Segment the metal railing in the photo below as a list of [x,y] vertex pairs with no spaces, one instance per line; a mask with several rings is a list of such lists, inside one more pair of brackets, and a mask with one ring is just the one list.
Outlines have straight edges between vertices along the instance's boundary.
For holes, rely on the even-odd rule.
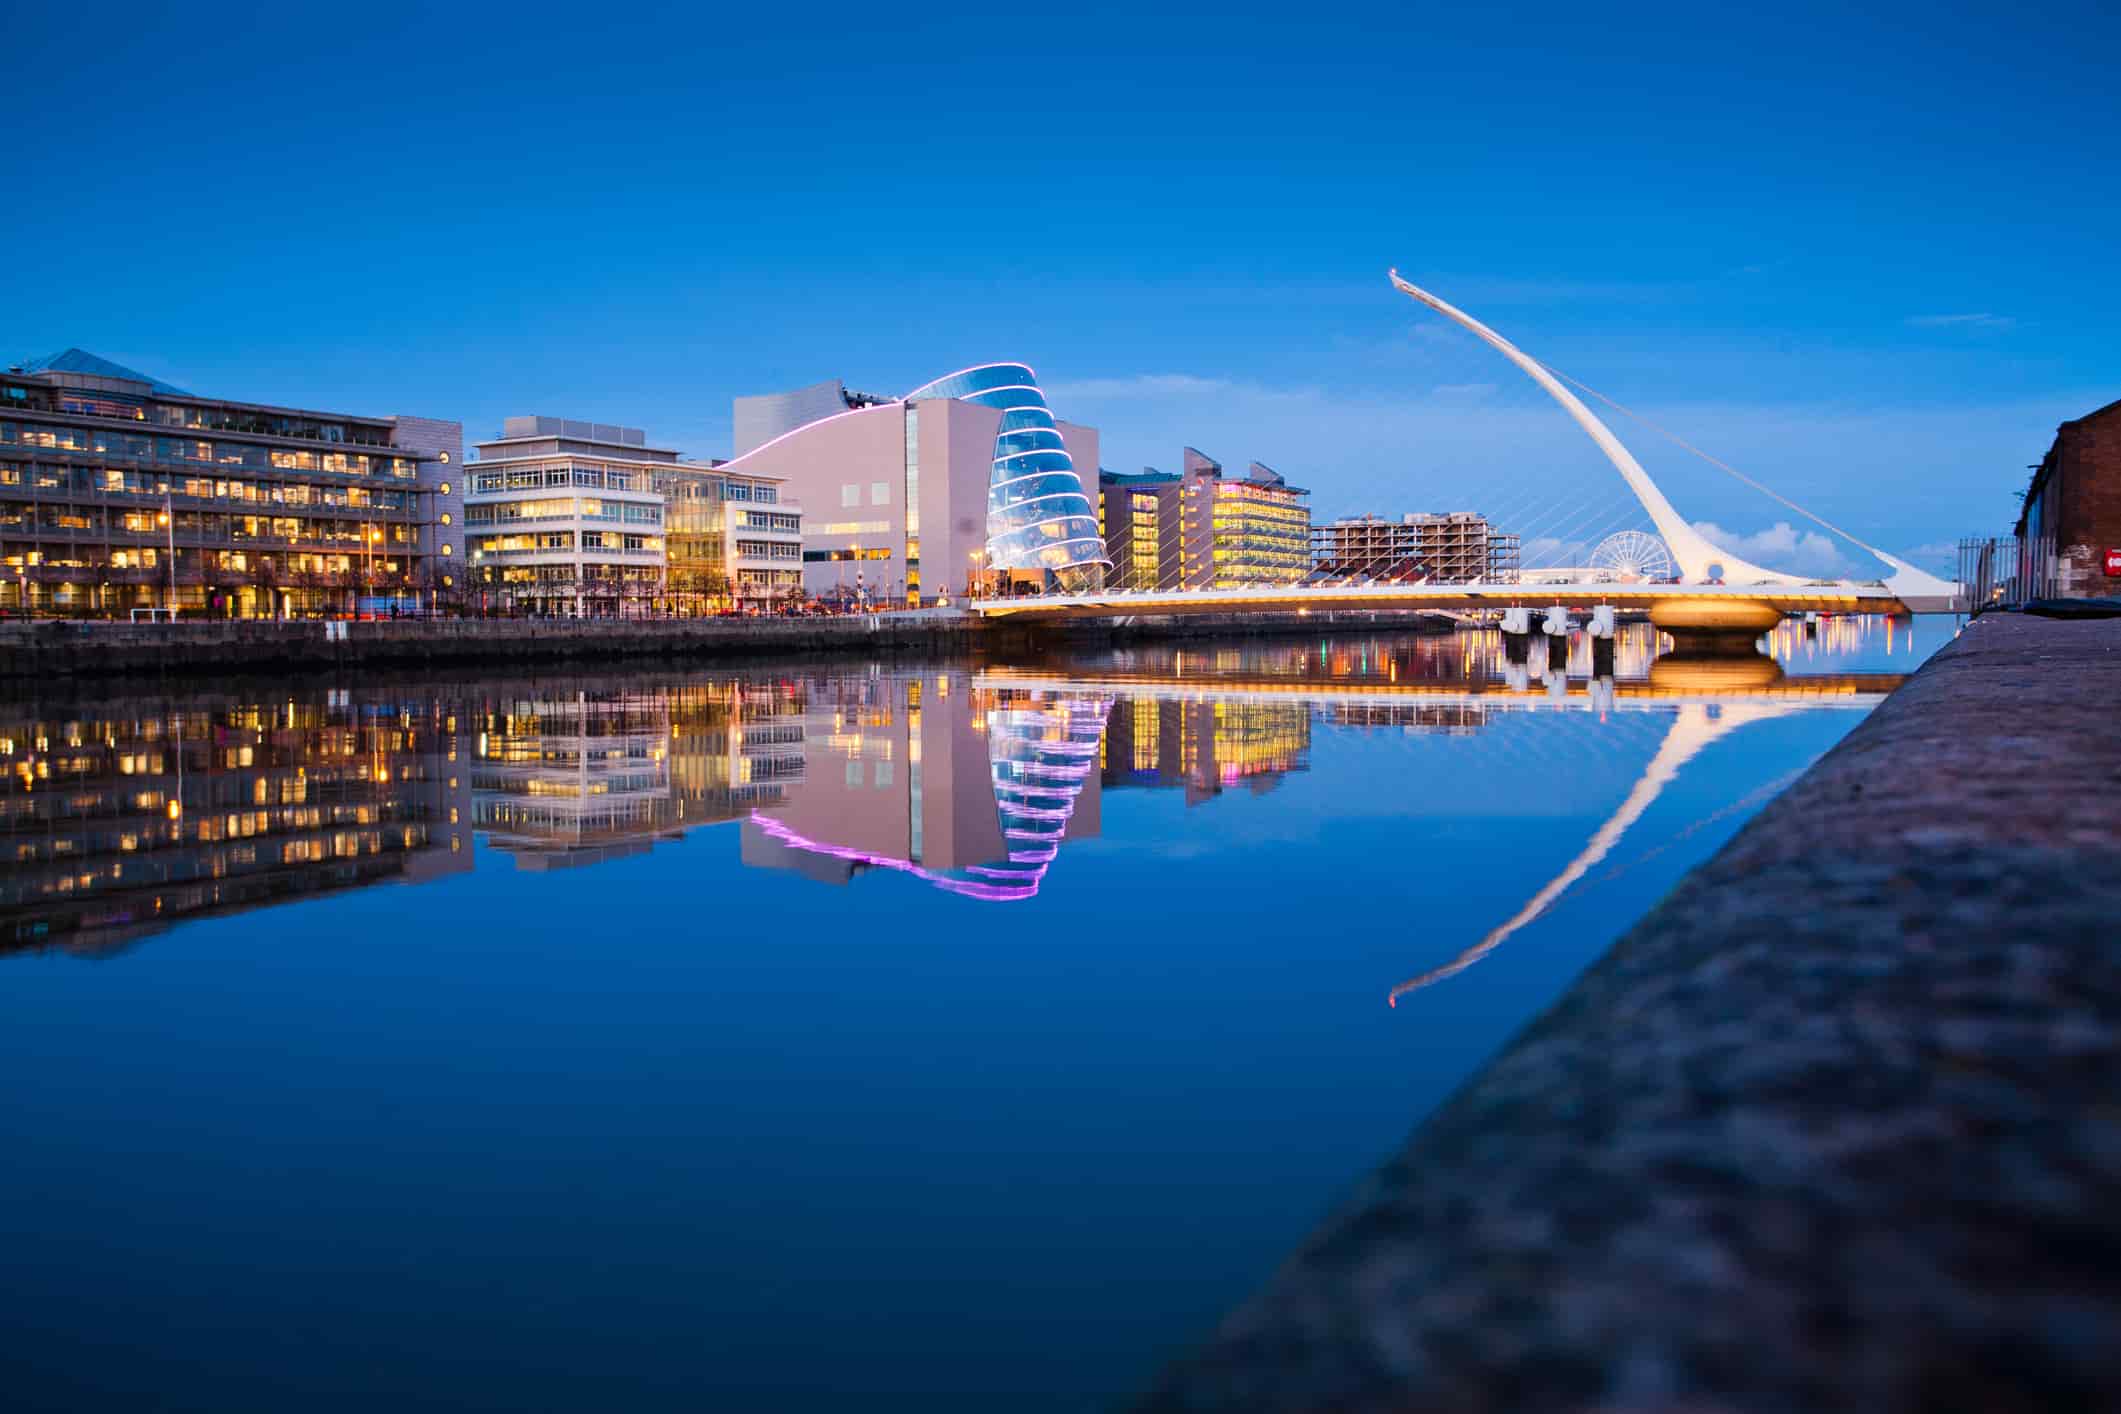
[[1958,580],[1965,588],[1970,612],[1979,612],[1987,608],[2019,608],[2032,601],[2058,594],[2058,574],[2053,537],[2002,536],[1961,539],[1958,549]]

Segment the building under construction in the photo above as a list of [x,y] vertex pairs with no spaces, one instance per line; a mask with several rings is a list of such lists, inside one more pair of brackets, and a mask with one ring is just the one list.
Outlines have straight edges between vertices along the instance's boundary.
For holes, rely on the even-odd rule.
[[1396,521],[1372,515],[1344,518],[1314,527],[1312,535],[1314,575],[1321,578],[1362,578],[1391,582],[1426,581],[1440,583],[1515,582],[1519,568],[1519,536],[1496,532],[1484,516],[1470,512],[1405,515]]

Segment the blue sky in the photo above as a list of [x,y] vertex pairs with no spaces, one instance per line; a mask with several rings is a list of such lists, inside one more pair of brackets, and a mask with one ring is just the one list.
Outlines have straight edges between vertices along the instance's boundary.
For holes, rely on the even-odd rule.
[[[1314,490],[1319,512],[1472,507],[1628,510],[1590,445],[1500,358],[1387,288],[1389,265],[1493,323],[1530,351],[1889,549],[2000,527],[2056,423],[2121,396],[2121,89],[2111,81],[2121,24],[2111,7],[1631,8],[1143,8],[403,7],[344,15],[289,6],[102,7],[83,20],[33,6],[8,23],[18,140],[8,147],[10,357],[79,345],[204,393],[331,408],[458,417],[475,438],[526,410],[632,423],[696,455],[727,454],[729,397],[834,376],[886,393],[986,358],[1035,363],[1061,415],[1101,426],[1107,466],[1173,465],[1188,442],[1238,468],[1258,457]],[[1625,422],[1618,427],[1686,512],[1739,536],[1774,535],[1786,513]]]

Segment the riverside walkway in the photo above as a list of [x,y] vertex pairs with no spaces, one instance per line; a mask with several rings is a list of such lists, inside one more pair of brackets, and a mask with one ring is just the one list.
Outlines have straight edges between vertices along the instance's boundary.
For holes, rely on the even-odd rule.
[[2070,622],[1991,614],[1977,620],[1632,931],[1428,1120],[1204,1346],[1167,1369],[1138,1414],[1596,1410],[1600,1412],[2121,1408],[2121,960],[2112,937],[2121,909],[2121,620]]

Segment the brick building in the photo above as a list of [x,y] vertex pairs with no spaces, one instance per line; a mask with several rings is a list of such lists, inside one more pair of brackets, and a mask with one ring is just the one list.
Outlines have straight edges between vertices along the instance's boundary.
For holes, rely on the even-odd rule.
[[2121,554],[2121,400],[2059,426],[2055,441],[2033,473],[2016,531],[2028,554],[2052,558],[2054,593],[2064,596],[2121,596],[2121,565],[2109,570],[2109,558]]

